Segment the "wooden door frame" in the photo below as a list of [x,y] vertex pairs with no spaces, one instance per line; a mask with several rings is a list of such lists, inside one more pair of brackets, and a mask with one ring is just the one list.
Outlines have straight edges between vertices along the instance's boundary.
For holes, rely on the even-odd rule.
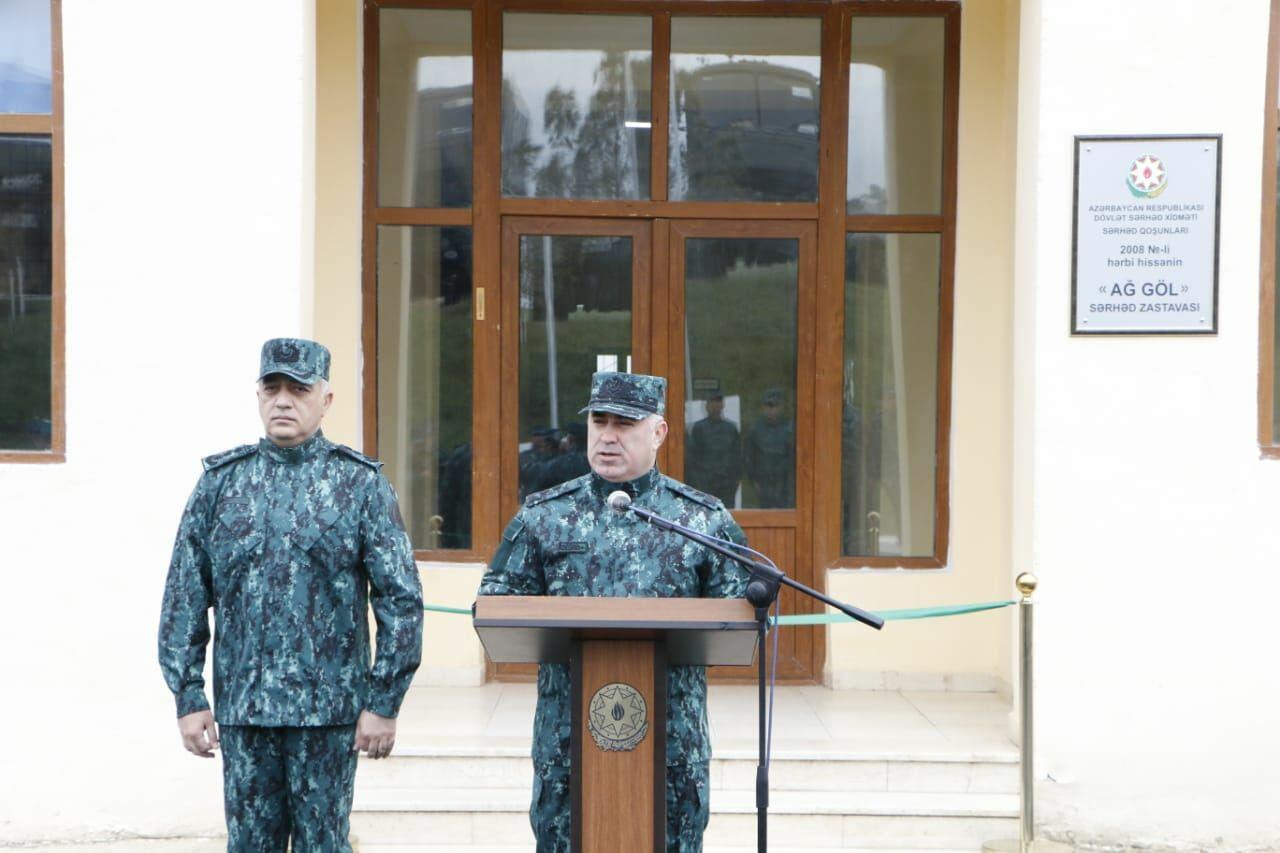
[[[499,441],[499,494],[506,516],[514,514],[520,508],[517,500],[519,475],[518,451],[519,437],[519,241],[522,236],[628,236],[632,241],[632,292],[631,331],[632,365],[636,372],[647,372],[651,361],[652,297],[651,288],[652,229],[649,221],[637,219],[572,218],[529,216],[507,216],[502,219],[499,302],[501,337],[500,375],[504,378],[500,388]],[[584,388],[580,390],[585,405],[589,390]]]
[[[682,219],[669,221],[665,248],[667,252],[667,338],[668,422],[674,420],[666,443],[669,472],[683,476],[686,433],[684,419],[685,309],[685,253],[681,248],[686,240],[699,238],[748,239],[796,239],[798,243],[796,309],[795,418],[795,506],[790,509],[741,509],[733,513],[743,527],[793,527],[796,560],[807,560],[809,576],[797,578],[820,590],[825,587],[825,568],[813,560],[816,447],[816,408],[818,273],[818,223],[811,221],[749,219],[745,220]],[[826,651],[825,632],[817,627],[791,629],[808,632],[807,663],[798,655],[809,674],[786,680],[819,681]],[[751,681],[752,675],[716,670],[717,682]],[[798,595],[794,600],[802,603],[800,612],[821,612],[821,604]],[[780,566],[789,575],[794,567]]]

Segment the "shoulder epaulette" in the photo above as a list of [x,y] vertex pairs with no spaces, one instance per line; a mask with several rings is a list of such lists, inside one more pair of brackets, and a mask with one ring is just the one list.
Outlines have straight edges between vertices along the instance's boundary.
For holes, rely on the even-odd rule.
[[586,483],[588,477],[582,476],[565,482],[544,490],[532,493],[525,498],[525,506],[530,507],[575,491]]
[[211,471],[230,463],[253,454],[259,447],[255,444],[246,444],[233,449],[214,454],[203,458],[202,462],[205,471]]
[[664,480],[668,488],[688,499],[713,509],[718,509],[722,505],[720,499],[664,475]]
[[383,463],[359,452],[348,446],[339,444],[335,448],[340,452],[356,461],[372,468],[376,471],[382,467]]

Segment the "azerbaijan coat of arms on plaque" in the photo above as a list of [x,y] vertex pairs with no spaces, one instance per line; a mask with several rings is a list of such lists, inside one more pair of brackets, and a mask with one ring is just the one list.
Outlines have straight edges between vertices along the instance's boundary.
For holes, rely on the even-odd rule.
[[1150,154],[1145,154],[1133,162],[1128,173],[1126,182],[1130,191],[1135,197],[1144,198],[1154,198],[1160,195],[1167,187],[1168,177],[1166,168],[1160,158]]
[[647,704],[643,696],[631,686],[624,683],[610,683],[601,687],[590,699],[588,715],[588,728],[598,747],[605,751],[631,751],[644,739],[648,731]]

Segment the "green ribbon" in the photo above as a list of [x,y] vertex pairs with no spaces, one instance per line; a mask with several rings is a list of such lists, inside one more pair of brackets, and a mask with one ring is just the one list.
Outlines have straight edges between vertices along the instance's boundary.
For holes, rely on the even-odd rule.
[[424,606],[424,610],[427,611],[470,616],[473,614],[471,608],[455,608],[428,604]]
[[[876,614],[887,621],[913,620],[966,614],[998,609],[1016,604],[1016,600],[885,611]],[[831,624],[853,622],[852,618],[842,613],[821,613],[783,616],[775,623],[784,626]],[[471,616],[473,611],[469,608],[458,608],[433,605],[424,605],[424,611]]]
[[[1016,604],[1016,600],[1004,601],[884,611],[876,614],[887,621],[895,621],[921,619],[960,615],[998,609]],[[782,626],[832,624],[854,622],[853,618],[842,613],[821,613],[817,614],[785,615],[776,622]]]

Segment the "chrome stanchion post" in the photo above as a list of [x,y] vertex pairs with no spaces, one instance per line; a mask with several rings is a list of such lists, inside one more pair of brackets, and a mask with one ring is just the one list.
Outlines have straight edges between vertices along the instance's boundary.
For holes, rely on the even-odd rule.
[[1071,845],[1035,838],[1034,802],[1034,723],[1033,700],[1033,635],[1034,603],[1031,597],[1039,583],[1034,574],[1024,572],[1016,578],[1015,584],[1021,595],[1019,604],[1020,668],[1019,698],[1020,704],[1020,837],[1016,839],[1002,839],[984,843],[983,850],[999,853],[1068,853],[1073,849]]

